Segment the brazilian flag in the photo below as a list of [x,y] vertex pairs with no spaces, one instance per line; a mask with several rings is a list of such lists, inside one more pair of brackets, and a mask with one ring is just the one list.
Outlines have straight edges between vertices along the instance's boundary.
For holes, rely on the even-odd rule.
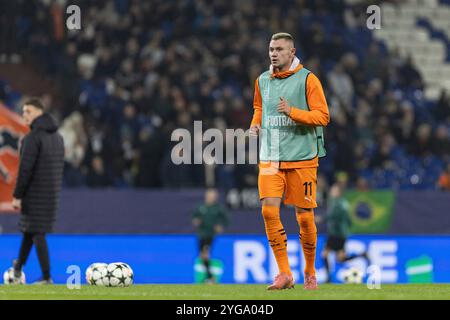
[[355,191],[347,191],[344,196],[350,202],[350,210],[349,214],[352,222],[351,233],[368,233],[372,234],[377,233],[384,233],[388,231],[391,225],[393,209],[395,201],[395,193],[391,191],[369,191],[365,192]]

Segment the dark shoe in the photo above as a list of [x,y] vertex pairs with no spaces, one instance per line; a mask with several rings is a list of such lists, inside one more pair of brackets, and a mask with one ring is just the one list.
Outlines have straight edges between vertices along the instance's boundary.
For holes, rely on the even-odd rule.
[[44,279],[42,278],[33,283],[35,285],[53,285],[53,280],[51,278],[47,279]]

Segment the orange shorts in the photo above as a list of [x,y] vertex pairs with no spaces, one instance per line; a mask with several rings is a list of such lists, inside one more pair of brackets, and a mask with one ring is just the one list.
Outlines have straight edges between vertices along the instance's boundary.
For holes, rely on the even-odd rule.
[[317,175],[317,167],[309,168],[285,169],[277,169],[271,172],[265,169],[264,165],[260,164],[259,167],[258,186],[260,199],[272,197],[282,198],[284,194],[284,203],[287,205],[293,205],[302,208],[317,208],[316,197]]

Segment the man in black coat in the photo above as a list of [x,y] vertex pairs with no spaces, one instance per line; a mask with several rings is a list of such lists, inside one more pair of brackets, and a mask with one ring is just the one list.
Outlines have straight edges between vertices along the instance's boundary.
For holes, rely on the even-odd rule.
[[23,265],[25,265],[33,244],[35,245],[43,276],[36,284],[51,284],[50,268],[48,248],[45,235],[53,230],[59,203],[59,198],[62,182],[64,159],[64,144],[62,136],[57,131],[56,120],[49,114],[44,112],[44,108],[39,99],[32,99],[23,104],[23,119],[32,129],[23,139],[20,150],[20,165],[15,190],[13,196],[13,206],[21,211],[19,226],[23,236],[18,259],[14,261],[15,278],[19,279]]

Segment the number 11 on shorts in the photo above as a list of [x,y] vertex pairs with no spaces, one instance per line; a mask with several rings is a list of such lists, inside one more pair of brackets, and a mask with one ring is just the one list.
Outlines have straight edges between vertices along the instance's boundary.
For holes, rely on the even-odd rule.
[[305,196],[308,196],[308,188],[309,190],[309,196],[312,196],[312,182],[306,182],[302,185],[305,187]]

